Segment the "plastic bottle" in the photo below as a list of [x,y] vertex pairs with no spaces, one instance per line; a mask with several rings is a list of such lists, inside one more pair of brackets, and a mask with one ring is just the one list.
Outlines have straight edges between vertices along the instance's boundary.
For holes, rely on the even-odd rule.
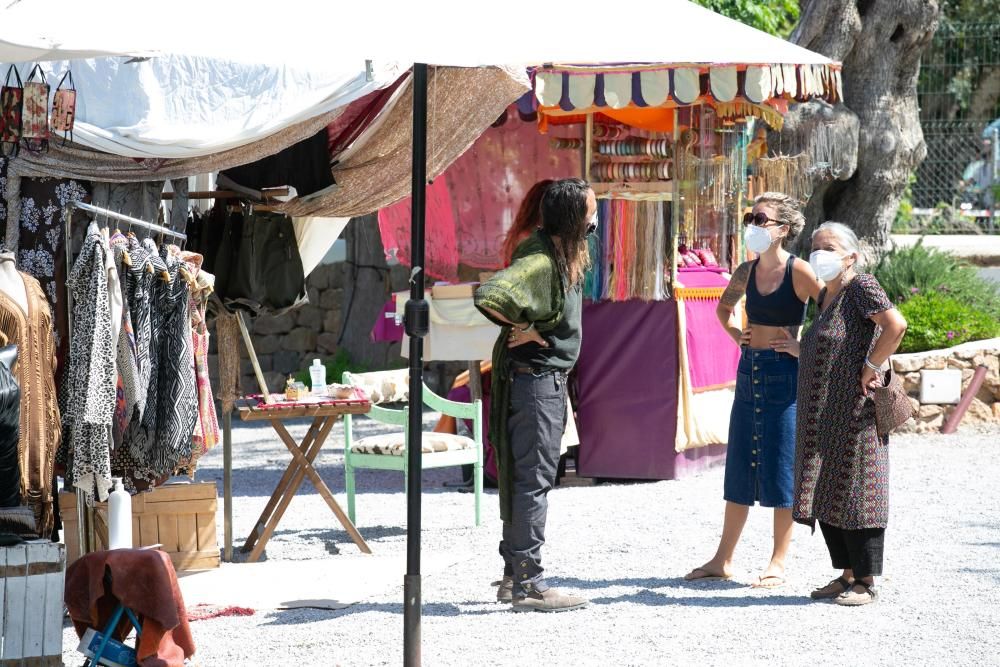
[[312,395],[324,395],[326,387],[326,369],[319,359],[314,359],[311,368],[310,366],[311,389]]
[[117,477],[112,479],[113,487],[109,500],[109,549],[133,548],[132,533],[132,518],[131,495],[123,488],[122,479]]

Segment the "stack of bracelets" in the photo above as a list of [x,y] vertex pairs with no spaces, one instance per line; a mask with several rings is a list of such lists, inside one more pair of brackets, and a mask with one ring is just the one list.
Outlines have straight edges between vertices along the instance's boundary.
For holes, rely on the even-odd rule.
[[591,165],[591,176],[602,181],[639,181],[670,180],[672,176],[672,161],[668,160],[662,162],[642,163],[599,162]]

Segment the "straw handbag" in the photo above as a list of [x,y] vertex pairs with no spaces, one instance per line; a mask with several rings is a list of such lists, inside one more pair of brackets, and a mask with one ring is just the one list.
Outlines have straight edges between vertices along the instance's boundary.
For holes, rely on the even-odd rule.
[[873,398],[875,405],[877,433],[879,437],[884,437],[914,416],[914,410],[900,378],[891,368],[885,373],[882,386],[873,389]]

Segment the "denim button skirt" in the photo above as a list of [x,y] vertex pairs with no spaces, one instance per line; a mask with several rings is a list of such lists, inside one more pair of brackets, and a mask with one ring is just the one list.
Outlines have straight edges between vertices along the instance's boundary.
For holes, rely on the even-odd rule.
[[758,502],[764,507],[789,508],[793,505],[793,474],[795,451],[798,360],[793,356],[771,350],[743,348],[738,368],[736,391],[731,416],[724,485],[724,500],[748,506]]

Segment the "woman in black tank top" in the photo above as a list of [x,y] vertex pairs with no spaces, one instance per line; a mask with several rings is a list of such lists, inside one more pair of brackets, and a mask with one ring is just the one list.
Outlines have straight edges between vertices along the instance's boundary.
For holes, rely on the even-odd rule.
[[[722,536],[714,557],[685,576],[687,580],[731,578],[733,556],[748,515],[749,507],[759,502],[762,506],[774,508],[774,547],[770,561],[753,586],[770,588],[784,584],[784,566],[792,534],[793,477],[796,415],[798,330],[804,319],[808,298],[816,298],[822,286],[808,263],[790,254],[785,247],[804,227],[804,219],[792,197],[778,193],[765,193],[757,197],[752,212],[744,216],[746,246],[760,257],[737,267],[717,309],[718,320],[741,349],[734,402],[731,413],[723,498],[726,502]],[[744,328],[735,308],[745,295],[748,325]]]

